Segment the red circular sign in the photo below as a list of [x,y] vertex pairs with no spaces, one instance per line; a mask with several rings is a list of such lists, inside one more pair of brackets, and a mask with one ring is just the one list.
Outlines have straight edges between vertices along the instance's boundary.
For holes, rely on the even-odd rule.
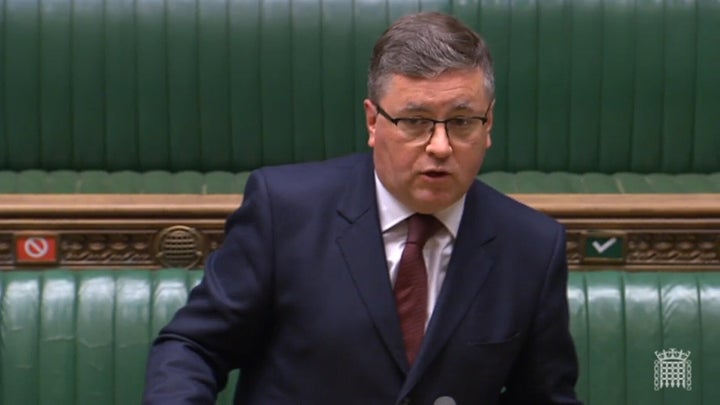
[[40,237],[29,237],[25,242],[23,247],[27,255],[33,259],[37,259],[45,257],[48,254],[50,246],[46,238]]

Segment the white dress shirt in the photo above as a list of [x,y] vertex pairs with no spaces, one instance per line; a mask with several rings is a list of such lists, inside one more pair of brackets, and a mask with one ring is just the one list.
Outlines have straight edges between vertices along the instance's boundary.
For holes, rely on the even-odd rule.
[[[464,208],[465,195],[459,201],[434,215],[444,226],[433,235],[426,243],[423,250],[423,254],[428,274],[428,301],[426,328],[432,313],[446,275],[448,265]],[[407,218],[416,213],[406,207],[387,190],[375,173],[375,182],[380,225],[384,241],[385,251],[390,280],[393,286],[397,276],[398,266],[405,244],[407,236]]]

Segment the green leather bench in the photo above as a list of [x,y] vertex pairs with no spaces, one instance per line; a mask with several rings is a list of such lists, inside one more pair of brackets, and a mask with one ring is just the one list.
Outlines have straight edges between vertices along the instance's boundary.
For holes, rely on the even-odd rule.
[[[249,172],[236,173],[217,171],[206,173],[194,171],[186,171],[174,173],[166,171],[151,171],[142,173],[129,171],[113,172],[91,171],[74,172],[65,170],[48,172],[37,170],[29,170],[20,172],[0,171],[0,194],[73,194],[77,193],[100,194],[242,194]],[[514,173],[496,171],[479,174],[479,178],[504,193],[576,193],[580,194],[653,193],[720,193],[720,172],[712,174],[642,174],[625,172],[612,174],[591,173],[579,174],[564,172],[545,173],[537,171],[522,171]]]
[[342,1],[198,0],[171,2],[159,0],[86,0],[78,7],[73,0],[2,0],[0,16],[0,193],[213,193],[240,192],[246,172],[260,166],[320,159],[367,149],[361,102],[365,95],[366,70],[372,44],[389,22],[403,14],[421,9],[451,12],[484,33],[496,59],[497,95],[494,144],[483,169],[490,183],[507,192],[633,193],[656,192],[718,192],[720,172],[720,127],[716,115],[720,108],[720,56],[716,47],[720,32],[720,0],[689,1],[609,0],[524,2],[433,0]]
[[[0,404],[37,404],[138,404],[143,386],[145,361],[153,336],[185,300],[189,289],[198,282],[203,272],[172,269],[152,271],[132,270],[105,270],[83,271],[59,270],[2,272],[0,278]],[[568,291],[572,332],[580,360],[580,378],[577,385],[578,394],[588,405],[684,405],[720,403],[720,279],[720,273],[628,273],[608,272],[571,272]],[[220,404],[231,404],[231,390],[226,390],[219,399]]]

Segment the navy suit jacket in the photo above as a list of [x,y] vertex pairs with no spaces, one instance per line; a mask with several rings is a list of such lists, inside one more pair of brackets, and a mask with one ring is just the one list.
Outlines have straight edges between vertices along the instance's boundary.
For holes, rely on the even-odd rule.
[[242,205],[226,222],[226,240],[208,259],[202,283],[192,291],[187,304],[159,334],[151,352],[144,401],[148,404],[212,403],[217,391],[225,384],[227,371],[240,367],[241,375],[235,398],[237,404],[431,404],[440,396],[452,397],[457,404],[542,403],[574,404],[577,363],[568,325],[564,229],[557,222],[507,197],[478,181],[471,186],[446,276],[417,359],[412,369],[407,363],[386,262],[377,208],[371,155],[359,154],[323,162],[267,168],[254,172],[248,180]]

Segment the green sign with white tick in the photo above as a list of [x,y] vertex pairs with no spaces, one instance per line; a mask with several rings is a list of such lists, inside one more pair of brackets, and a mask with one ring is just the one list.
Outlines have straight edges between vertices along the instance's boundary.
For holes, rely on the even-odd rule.
[[584,256],[586,260],[609,261],[623,261],[624,257],[624,237],[619,235],[587,235],[585,239],[585,247]]

